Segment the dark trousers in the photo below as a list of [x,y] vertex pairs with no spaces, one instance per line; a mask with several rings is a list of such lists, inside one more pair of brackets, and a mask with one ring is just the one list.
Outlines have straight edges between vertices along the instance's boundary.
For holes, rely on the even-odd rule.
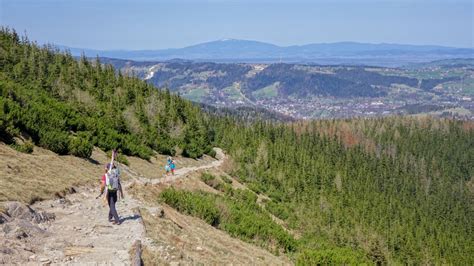
[[117,223],[119,222],[119,218],[115,205],[117,201],[117,191],[108,191],[107,195],[107,199],[109,207],[109,212],[108,219],[111,220],[112,220],[113,217]]

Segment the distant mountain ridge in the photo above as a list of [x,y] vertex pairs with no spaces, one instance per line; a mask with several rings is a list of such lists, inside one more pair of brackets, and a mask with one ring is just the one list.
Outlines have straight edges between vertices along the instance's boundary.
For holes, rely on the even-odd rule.
[[460,48],[431,45],[415,45],[382,43],[378,44],[351,42],[321,43],[316,43],[303,45],[281,46],[263,42],[247,40],[229,39],[207,42],[180,48],[152,50],[101,50],[74,48],[59,46],[62,50],[69,49],[73,55],[79,56],[83,53],[89,57],[95,56],[116,58],[140,61],[144,61],[180,59],[200,61],[233,62],[303,62],[329,64],[351,63],[358,64],[391,65],[397,64],[422,62],[459,57],[474,58],[474,48]]

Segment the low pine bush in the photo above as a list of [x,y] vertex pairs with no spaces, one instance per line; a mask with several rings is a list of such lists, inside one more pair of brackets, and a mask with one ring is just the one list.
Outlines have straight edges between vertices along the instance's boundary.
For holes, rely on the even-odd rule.
[[41,147],[48,149],[60,155],[64,155],[68,154],[69,150],[69,137],[67,133],[59,131],[46,131],[40,133],[40,139],[39,143]]
[[70,139],[69,148],[69,153],[75,156],[84,158],[88,158],[92,155],[93,146],[87,139],[80,137],[74,137]]
[[33,152],[34,148],[34,144],[28,141],[22,144],[18,144],[14,143],[10,145],[11,147],[20,152],[27,153],[29,154]]
[[220,215],[219,210],[216,206],[215,201],[211,195],[202,193],[194,193],[176,190],[172,188],[167,189],[160,194],[161,199],[167,204],[175,208],[179,211],[202,219],[212,226],[217,226],[220,221]]
[[[296,240],[290,235],[279,225],[274,222],[271,218],[256,202],[257,196],[250,191],[244,190],[234,190],[222,196],[214,195],[209,193],[181,191],[170,188],[163,191],[160,196],[161,200],[179,211],[202,219],[213,226],[228,232],[231,236],[239,238],[249,242],[254,242],[275,252],[282,250],[286,252],[292,252],[296,250],[297,246]],[[214,180],[208,175],[202,175],[209,180]]]
[[334,247],[334,248],[319,250],[305,250],[299,253],[296,260],[296,265],[367,265],[371,264],[367,257],[361,252],[353,250],[349,248],[344,248]]
[[265,208],[271,213],[277,217],[283,220],[285,220],[289,218],[290,214],[286,208],[280,204],[272,201],[268,201],[266,204]]

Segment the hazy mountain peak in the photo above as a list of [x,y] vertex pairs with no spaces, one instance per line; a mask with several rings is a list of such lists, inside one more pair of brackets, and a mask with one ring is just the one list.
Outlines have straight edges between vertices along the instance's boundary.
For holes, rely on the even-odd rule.
[[240,41],[238,39],[230,38],[224,38],[219,40],[217,40],[222,42],[235,41]]
[[[177,58],[188,60],[198,60],[228,62],[302,62],[327,63],[332,64],[337,63],[383,65],[401,65],[409,63],[425,62],[442,59],[455,58],[474,58],[474,49],[447,47],[431,45],[415,45],[384,43],[366,43],[347,41],[328,43],[315,43],[303,45],[281,46],[266,42],[229,38],[216,40],[197,44],[181,48],[155,50],[121,51],[106,51],[75,49],[70,50],[75,55],[79,55],[84,51],[87,56],[96,56],[126,59],[151,61],[156,60],[166,60]],[[328,63],[328,59],[334,60]]]

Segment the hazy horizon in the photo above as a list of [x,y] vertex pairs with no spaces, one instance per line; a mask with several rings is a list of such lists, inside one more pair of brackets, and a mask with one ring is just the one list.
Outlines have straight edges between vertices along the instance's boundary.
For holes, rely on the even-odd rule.
[[193,43],[185,46],[179,47],[174,47],[151,49],[125,49],[121,48],[115,49],[98,49],[87,47],[75,47],[62,44],[58,43],[54,43],[46,42],[40,44],[51,44],[63,47],[71,48],[76,49],[95,50],[100,51],[131,51],[154,50],[181,49],[198,45],[215,42],[221,41],[232,40],[243,41],[256,42],[263,43],[280,47],[301,46],[309,45],[314,44],[327,44],[350,43],[364,44],[379,45],[383,44],[390,45],[404,45],[427,46],[434,46],[454,48],[465,49],[474,49],[474,47],[461,47],[451,46],[432,44],[421,44],[399,43],[377,42],[366,42],[350,41],[322,42],[305,43],[299,44],[281,45],[269,42],[266,42],[258,40],[243,39],[229,38],[225,38],[223,39],[219,39],[206,41],[199,43]]
[[463,48],[473,48],[473,2],[465,0],[459,0],[449,3],[441,1],[416,0],[412,1],[375,0],[295,1],[280,0],[276,1],[261,0],[253,1],[202,0],[154,1],[146,0],[132,1],[122,0],[113,2],[84,0],[72,1],[48,0],[41,1],[25,0],[0,0],[0,25],[13,28],[21,34],[25,32],[30,39],[42,44],[51,43],[76,48],[100,50],[153,50],[184,47],[206,42],[229,38],[234,39],[253,40],[282,46],[301,45],[313,43],[353,42],[370,43],[388,43],[418,45],[434,45]]

